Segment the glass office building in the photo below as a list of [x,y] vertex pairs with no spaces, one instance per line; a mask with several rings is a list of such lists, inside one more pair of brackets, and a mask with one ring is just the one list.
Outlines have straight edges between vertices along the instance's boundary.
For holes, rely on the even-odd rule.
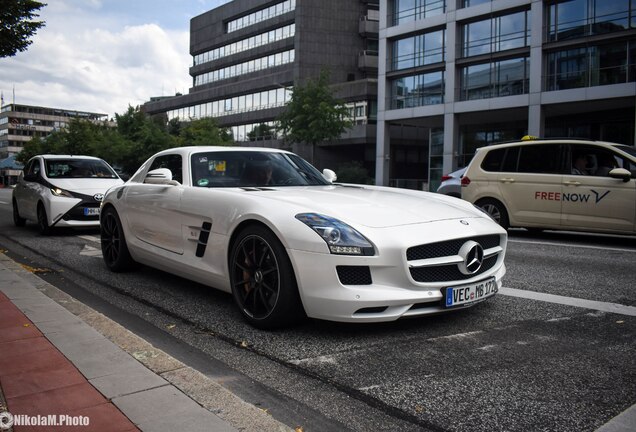
[[634,145],[636,85],[636,0],[380,0],[378,119],[378,144],[376,158],[376,183],[388,185],[408,184],[413,187],[435,190],[442,175],[467,164],[478,147],[495,142],[518,139],[527,134],[545,137],[576,137],[610,141]]

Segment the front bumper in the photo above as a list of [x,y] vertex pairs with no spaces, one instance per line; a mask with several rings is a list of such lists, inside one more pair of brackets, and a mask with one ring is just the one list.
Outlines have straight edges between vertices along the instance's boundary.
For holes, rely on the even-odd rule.
[[[369,237],[376,242],[376,255],[369,257],[325,254],[295,250],[288,250],[296,275],[300,295],[306,312],[309,317],[327,320],[350,322],[373,322],[392,321],[404,317],[438,314],[468,307],[472,305],[449,309],[444,307],[443,288],[474,283],[494,277],[499,290],[502,285],[502,279],[506,271],[504,260],[507,235],[490,221],[483,219],[470,219],[470,226],[461,225],[455,220],[377,230]],[[470,239],[488,234],[500,235],[502,250],[493,266],[484,272],[458,280],[416,282],[411,275],[405,251],[410,247],[430,243],[442,242],[451,239]],[[368,269],[369,278],[352,279],[354,284],[343,284],[342,273],[339,277],[337,268],[342,266]]]
[[85,215],[84,209],[99,209],[100,203],[96,201],[90,196],[90,200],[85,198],[50,197],[49,202],[49,207],[47,210],[48,221],[50,226],[67,227],[99,227],[99,214]]

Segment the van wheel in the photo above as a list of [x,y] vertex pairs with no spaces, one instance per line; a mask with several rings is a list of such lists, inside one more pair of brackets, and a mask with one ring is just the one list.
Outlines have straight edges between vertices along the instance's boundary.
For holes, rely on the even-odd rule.
[[508,229],[510,225],[508,215],[506,210],[502,203],[496,200],[492,199],[484,199],[477,202],[476,205],[481,208],[496,222],[504,229]]
[[25,226],[26,220],[25,218],[20,217],[17,202],[14,198],[13,203],[13,217],[14,225],[18,227],[22,227]]

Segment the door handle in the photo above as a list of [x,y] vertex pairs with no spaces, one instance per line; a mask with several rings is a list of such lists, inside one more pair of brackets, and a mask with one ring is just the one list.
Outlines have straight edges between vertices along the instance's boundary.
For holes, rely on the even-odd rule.
[[565,181],[564,184],[573,186],[577,186],[581,185],[581,183],[577,181]]
[[501,177],[500,182],[507,183],[514,183],[515,181],[515,179],[513,178],[502,178]]

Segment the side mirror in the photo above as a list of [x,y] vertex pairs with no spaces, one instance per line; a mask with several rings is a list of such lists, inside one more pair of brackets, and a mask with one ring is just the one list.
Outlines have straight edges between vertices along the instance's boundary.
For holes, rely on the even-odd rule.
[[631,178],[631,173],[629,170],[622,168],[613,168],[608,174],[609,177],[617,179],[622,179],[623,181],[624,182],[628,182]]
[[323,178],[328,181],[330,182],[334,182],[337,180],[337,176],[335,172],[332,170],[328,169],[324,169],[322,173]]
[[172,185],[176,186],[181,184],[180,183],[172,179],[172,173],[169,169],[165,168],[160,168],[148,172],[143,182],[148,184],[167,185]]

